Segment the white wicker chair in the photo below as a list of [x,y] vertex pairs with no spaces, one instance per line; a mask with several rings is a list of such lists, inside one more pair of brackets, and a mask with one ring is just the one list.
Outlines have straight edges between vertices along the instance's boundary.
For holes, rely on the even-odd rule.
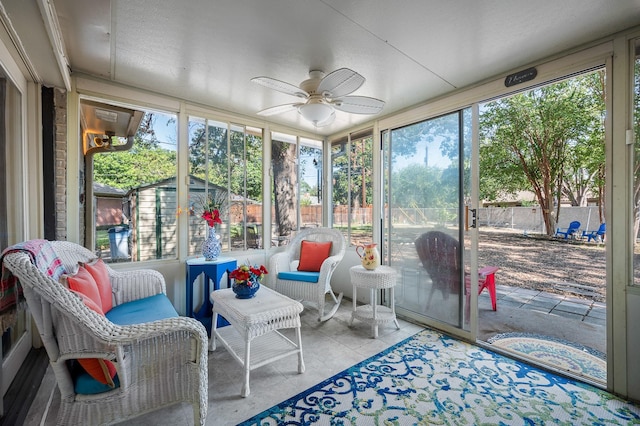
[[[4,264],[18,279],[46,349],[61,395],[57,424],[104,424],[122,421],[150,411],[180,402],[190,403],[194,409],[194,423],[203,425],[206,419],[208,399],[207,334],[201,323],[191,318],[177,317],[128,326],[119,326],[90,309],[72,292],[39,270],[26,252],[12,252],[4,256]],[[120,386],[112,390],[94,395],[82,395],[74,393],[74,385],[66,360],[80,358],[99,358],[112,360],[116,367]],[[140,270],[123,273],[109,269],[115,299],[114,306],[125,302],[166,292],[164,279],[158,271]],[[74,270],[78,262],[86,262],[96,257],[88,250],[71,242],[53,241],[51,245],[68,272]]]
[[[309,228],[301,231],[292,239],[283,252],[276,253],[269,259],[269,276],[274,290],[295,300],[300,300],[314,305],[319,311],[319,321],[325,321],[331,318],[337,310],[343,297],[343,292],[336,296],[331,287],[330,281],[333,273],[345,254],[346,245],[344,237],[338,230],[320,227],[318,228]],[[283,272],[296,271],[300,258],[301,240],[320,242],[333,241],[330,255],[321,265],[318,282],[314,283],[292,280],[278,279],[278,273]],[[325,314],[325,301],[328,292],[335,303],[329,312]]]

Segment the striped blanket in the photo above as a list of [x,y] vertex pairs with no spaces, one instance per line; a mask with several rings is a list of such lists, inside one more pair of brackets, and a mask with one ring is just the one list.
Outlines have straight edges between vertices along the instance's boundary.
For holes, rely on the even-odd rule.
[[34,239],[11,246],[5,249],[0,256],[0,263],[2,263],[2,273],[0,279],[0,332],[4,332],[15,323],[18,304],[22,301],[22,289],[18,280],[5,266],[2,261],[6,254],[18,251],[23,251],[29,254],[34,265],[42,272],[50,276],[57,281],[65,271],[61,261],[58,257],[49,241],[42,239]]

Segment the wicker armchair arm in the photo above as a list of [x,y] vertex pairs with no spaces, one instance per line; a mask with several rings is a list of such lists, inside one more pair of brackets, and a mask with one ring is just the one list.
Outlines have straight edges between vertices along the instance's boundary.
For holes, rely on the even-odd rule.
[[[203,347],[207,347],[207,335],[203,325],[195,319],[186,317],[174,317],[150,322],[128,325],[117,325],[111,322],[105,317],[96,313],[90,309],[78,298],[71,295],[64,301],[67,307],[72,306],[73,310],[63,309],[57,309],[55,325],[57,329],[57,340],[61,353],[67,353],[78,352],[78,348],[82,348],[82,351],[101,353],[110,353],[115,351],[115,347],[137,343],[163,335],[186,333]],[[56,306],[63,306],[56,302]],[[60,294],[66,295],[64,291]]]
[[106,344],[113,345],[117,345],[130,344],[171,334],[188,333],[190,337],[201,343],[202,347],[206,349],[208,339],[206,331],[203,325],[197,320],[193,318],[183,317],[174,317],[151,322],[122,326],[115,326],[113,334],[103,339]]
[[109,267],[109,273],[112,287],[115,297],[116,305],[162,293],[166,293],[166,286],[163,275],[157,271],[152,270],[116,271]]
[[274,254],[269,260],[269,276],[268,274],[269,281],[272,287],[274,286],[279,272],[287,271],[291,270],[292,257],[290,251],[285,251]]
[[318,289],[324,291],[331,288],[330,283],[330,278],[339,263],[342,259],[342,255],[333,255],[324,260],[320,268],[320,275],[318,281],[320,283],[324,283],[324,289],[320,288]]
[[342,255],[333,255],[324,260],[321,266],[321,270],[320,271],[322,275],[324,269],[334,269],[341,261],[343,257]]

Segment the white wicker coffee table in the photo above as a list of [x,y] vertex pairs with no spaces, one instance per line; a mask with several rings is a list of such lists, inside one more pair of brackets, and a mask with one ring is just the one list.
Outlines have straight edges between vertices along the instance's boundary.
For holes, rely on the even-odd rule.
[[[237,299],[231,289],[225,289],[213,291],[210,296],[213,303],[213,311],[212,331],[210,347],[212,351],[216,349],[216,339],[220,340],[224,346],[240,364],[244,366],[245,374],[241,394],[244,398],[250,394],[249,379],[250,371],[254,369],[288,356],[298,354],[298,373],[303,373],[305,369],[302,350],[299,313],[303,310],[302,304],[276,292],[263,285],[252,299]],[[296,328],[297,343],[295,343],[276,330],[290,328]],[[223,316],[232,326],[217,328],[217,315]]]
[[[353,307],[350,325],[356,319],[363,321],[371,325],[373,337],[378,338],[378,325],[391,322],[395,323],[397,329],[400,328],[395,314],[394,295],[394,288],[396,284],[396,271],[391,267],[382,265],[377,267],[373,270],[368,270],[359,265],[350,268],[351,281],[353,288]],[[370,304],[357,306],[357,288],[370,289]],[[379,290],[384,290],[389,289],[390,307],[378,305],[377,300],[377,294]]]

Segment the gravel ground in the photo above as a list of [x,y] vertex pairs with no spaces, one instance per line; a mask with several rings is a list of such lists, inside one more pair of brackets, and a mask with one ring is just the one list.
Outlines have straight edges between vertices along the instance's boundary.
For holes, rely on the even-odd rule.
[[486,230],[480,230],[479,247],[479,267],[490,265],[501,267],[500,271],[496,274],[496,283],[500,284],[592,299],[605,302],[605,274],[606,266],[604,245],[579,241],[568,241],[542,236],[527,236],[502,230]]

